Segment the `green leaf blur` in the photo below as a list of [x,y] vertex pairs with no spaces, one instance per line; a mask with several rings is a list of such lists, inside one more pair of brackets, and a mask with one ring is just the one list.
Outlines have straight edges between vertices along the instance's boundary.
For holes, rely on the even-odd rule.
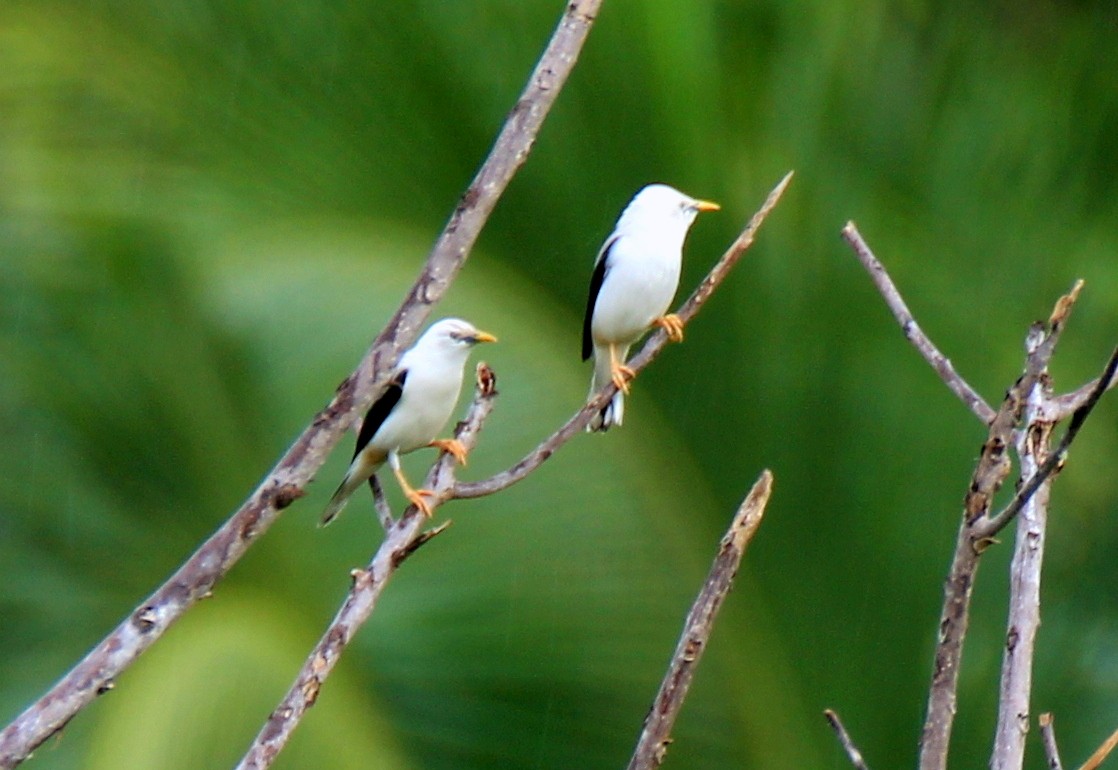
[[[941,593],[960,505],[983,431],[903,340],[837,232],[852,218],[887,265],[921,323],[972,384],[994,402],[1019,373],[1024,331],[1079,276],[1088,282],[1056,357],[1056,387],[1075,388],[1104,363],[1118,329],[1118,14],[1113,3],[815,2],[607,0],[578,68],[439,315],[462,315],[502,339],[480,352],[498,373],[501,398],[463,477],[476,480],[515,461],[583,402],[590,370],[578,360],[580,321],[592,259],[622,206],[640,185],[660,180],[724,206],[698,219],[688,243],[681,296],[692,288],[787,169],[797,177],[747,257],[693,325],[635,384],[623,429],[579,437],[527,481],[503,494],[442,509],[455,524],[404,565],[276,767],[495,768],[621,767],[627,759],[688,607],[735,507],[764,466],[775,471],[775,494],[676,728],[667,767],[846,767],[820,711],[836,708],[875,768],[911,765],[921,723]],[[400,299],[514,101],[563,7],[539,0],[302,3],[13,0],[0,7],[0,636],[0,724],[17,715],[156,586],[234,509],[349,372]],[[367,498],[357,498],[335,526],[314,527],[350,451],[347,445],[221,585],[27,767],[231,767],[279,699],[380,536]],[[1078,763],[1118,724],[1117,410],[1105,401],[1087,425],[1055,487],[1033,710],[1055,712],[1065,759]],[[980,573],[954,745],[957,767],[980,767],[988,757],[1004,622],[1006,547],[991,550]],[[417,479],[434,453],[418,452],[404,462]],[[1029,767],[1044,766],[1035,741]]]

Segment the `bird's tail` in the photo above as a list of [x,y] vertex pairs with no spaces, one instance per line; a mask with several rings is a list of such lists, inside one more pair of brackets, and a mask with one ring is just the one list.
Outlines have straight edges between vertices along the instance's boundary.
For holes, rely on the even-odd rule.
[[[592,418],[586,429],[589,432],[606,432],[610,427],[622,425],[624,413],[624,394],[618,391],[599,413]],[[592,378],[589,397],[593,398],[602,387],[611,380],[612,374],[610,368],[608,352],[595,350],[595,370]],[[622,358],[627,353],[627,349],[622,354]]]
[[345,477],[330,499],[320,518],[319,526],[324,527],[331,523],[343,510],[352,494],[361,486],[365,479],[356,474],[349,472]]

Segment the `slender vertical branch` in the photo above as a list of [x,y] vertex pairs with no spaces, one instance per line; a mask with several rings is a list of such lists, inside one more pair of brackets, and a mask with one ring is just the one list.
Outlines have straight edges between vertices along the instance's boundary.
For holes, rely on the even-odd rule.
[[[1052,473],[1067,448],[1066,443],[1051,457],[1050,446],[1053,423],[1044,419],[1045,407],[1052,399],[1051,381],[1047,369],[1057,343],[1083,286],[1080,279],[1057,303],[1046,325],[1029,338],[1025,381],[1031,377],[1023,417],[1024,428],[1018,433],[1017,443],[1022,491],[1030,490],[1027,497],[1018,495],[1022,502],[1017,507],[1017,531],[1010,569],[1008,621],[999,690],[999,705],[990,770],[1020,770],[1024,764],[1026,738],[1030,727],[1030,703],[1035,643],[1040,624],[1040,590]],[[1084,415],[1068,429],[1064,439],[1073,440]],[[982,523],[985,532],[997,517],[986,517]],[[1006,510],[1013,511],[1013,503]]]
[[1053,716],[1049,713],[1042,713],[1039,717],[1039,726],[1046,756],[1046,760],[1049,770],[1063,770],[1063,765],[1061,760],[1055,735]]
[[646,720],[627,770],[649,770],[660,766],[670,743],[670,733],[686,696],[696,668],[707,645],[719,609],[733,582],[745,550],[760,524],[771,492],[772,474],[765,469],[742,503],[722,541],[711,570],[685,621],[684,630]]
[[[999,690],[998,713],[990,770],[1020,770],[1024,763],[1025,739],[1029,731],[1032,670],[1036,637],[1040,622],[1040,586],[1047,527],[1048,506],[1052,479],[1050,475],[1019,509],[1014,550],[1010,570],[1009,613]],[[1052,424],[1036,422],[1037,406],[1049,396],[1047,378],[1042,378],[1032,390],[1024,417],[1027,428],[1020,433],[1017,451],[1021,466],[1021,478],[1028,479],[1037,475],[1047,456]]]
[[334,398],[314,419],[238,511],[216,532],[169,579],[53,687],[0,732],[0,769],[14,768],[100,694],[111,689],[114,679],[148,648],[237,562],[251,544],[272,525],[283,509],[300,496],[357,415],[362,413],[387,384],[387,376],[400,351],[414,340],[435,303],[441,299],[463,265],[487,219],[516,171],[526,160],[543,121],[570,74],[603,0],[568,0],[560,22],[521,95],[506,120],[490,154],[467,189],[434,246],[418,278],[401,305],[352,374],[339,387]]

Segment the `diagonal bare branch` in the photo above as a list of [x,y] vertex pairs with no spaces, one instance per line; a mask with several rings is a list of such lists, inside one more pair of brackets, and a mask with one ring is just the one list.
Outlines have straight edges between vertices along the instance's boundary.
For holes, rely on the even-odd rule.
[[1118,744],[1118,730],[1116,729],[1078,770],[1096,770],[1106,759]]
[[419,329],[458,273],[489,216],[514,174],[525,162],[544,119],[571,72],[603,0],[569,0],[556,29],[483,165],[461,198],[408,295],[355,370],[339,387],[334,398],[314,419],[235,514],[198,548],[182,567],[43,696],[0,732],[0,768],[13,768],[96,697],[110,689],[115,679],[221,578],[291,502],[300,497],[346,429],[386,386],[387,375],[402,349],[414,340]]
[[842,231],[842,235],[852,249],[880,292],[906,337],[933,368],[948,387],[983,423],[990,424],[996,413],[986,402],[958,373],[949,359],[941,353],[921,329],[884,267],[866,243],[853,222],[848,222]]
[[771,491],[773,478],[770,471],[764,470],[739,508],[721,544],[709,574],[685,621],[684,630],[646,720],[627,770],[649,770],[660,767],[670,742],[670,732],[680,711],[701,656],[706,648],[718,611],[732,584],[745,551],[761,522]]
[[839,740],[847,756],[855,770],[869,770],[861,753],[855,744],[836,712],[827,708],[823,713]]

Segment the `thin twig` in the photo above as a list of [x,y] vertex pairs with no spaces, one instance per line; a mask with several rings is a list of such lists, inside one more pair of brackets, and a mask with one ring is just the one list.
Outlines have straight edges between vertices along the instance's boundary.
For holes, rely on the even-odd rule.
[[1105,383],[1104,390],[1110,390],[1118,385],[1118,371],[1108,379],[1096,379],[1089,382],[1072,392],[1054,397],[1048,406],[1050,413],[1046,415],[1046,419],[1057,421],[1061,420],[1072,414],[1081,407],[1101,383]]
[[[453,498],[465,499],[489,495],[504,489],[523,479],[543,463],[560,447],[584,429],[594,415],[598,413],[616,392],[616,385],[609,381],[602,389],[565,423],[518,462],[506,470],[484,480],[458,483],[453,492]],[[774,188],[740,234],[676,313],[683,323],[690,321],[699,311],[753,242],[757,231],[778,202],[791,180],[794,172],[789,172]],[[662,329],[651,335],[642,348],[627,364],[637,374],[647,366],[667,347],[668,335]]]
[[836,712],[827,708],[823,713],[839,740],[852,765],[858,770],[869,770],[861,753],[855,744]]
[[379,480],[378,476],[375,474],[369,478],[369,484],[373,499],[375,512],[382,527],[386,532],[393,528],[396,522]]
[[[447,527],[449,522],[424,532],[428,519],[413,505],[406,510],[399,522],[386,531],[386,536],[367,567],[353,571],[353,584],[342,606],[306,660],[294,683],[280,704],[273,712],[238,766],[238,770],[261,770],[271,766],[308,709],[315,703],[321,688],[350,641],[371,615],[384,588],[399,566],[416,550]],[[478,387],[466,417],[456,428],[455,435],[467,449],[472,448],[496,398],[495,379],[486,364],[478,364]],[[430,499],[432,509],[445,499],[454,482],[453,462],[448,454],[442,454],[432,469],[425,485],[435,493]]]
[[1115,730],[1104,742],[1078,770],[1096,770],[1105,760],[1118,744],[1118,730]]
[[1039,714],[1039,726],[1046,757],[1046,759],[1049,770],[1063,770],[1063,767],[1059,752],[1054,730],[1054,722],[1051,713],[1046,713]]
[[645,721],[628,770],[650,770],[661,765],[671,740],[670,733],[685,698],[696,668],[708,642],[718,610],[731,587],[745,550],[760,524],[770,495],[773,481],[771,472],[765,469],[744,500],[723,539],[709,574],[685,621],[684,629],[663,681]]
[[313,420],[241,508],[191,556],[183,566],[65,676],[0,733],[0,769],[14,768],[98,695],[110,689],[114,680],[222,577],[291,502],[300,497],[344,432],[386,386],[388,375],[401,350],[414,340],[421,326],[462,267],[481,230],[512,177],[527,158],[543,121],[573,68],[602,0],[569,0],[557,28],[487,158],[456,207],[408,295],[350,377],[340,385],[333,400]]
[[983,423],[989,424],[994,418],[995,412],[977,392],[957,372],[949,359],[941,353],[921,329],[884,267],[865,242],[853,222],[848,222],[842,231],[842,236],[849,244],[879,290],[906,337],[933,368],[948,387]]

